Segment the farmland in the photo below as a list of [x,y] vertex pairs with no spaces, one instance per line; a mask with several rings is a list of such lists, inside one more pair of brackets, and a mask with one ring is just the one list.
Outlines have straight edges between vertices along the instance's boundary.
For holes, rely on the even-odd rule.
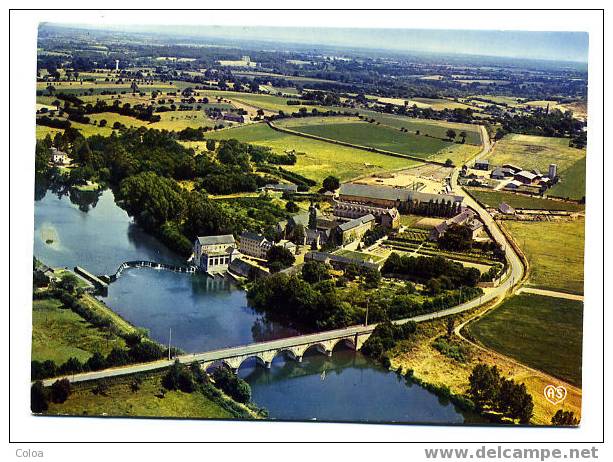
[[501,191],[495,191],[471,188],[468,188],[470,194],[474,197],[486,207],[497,208],[500,203],[504,202],[516,209],[543,210],[578,212],[584,210],[584,206],[580,204],[519,194]]
[[572,221],[533,222],[505,221],[503,225],[508,231],[527,257],[530,266],[528,285],[539,288],[577,294],[583,294],[584,268],[584,253],[585,221],[583,217]]
[[295,150],[297,155],[297,165],[286,167],[290,170],[320,182],[326,177],[332,173],[343,181],[374,173],[410,167],[418,165],[418,162],[333,144],[275,131],[264,124],[254,124],[246,126],[221,130],[207,134],[207,138],[216,139],[236,139],[242,142],[271,147],[275,152],[280,153],[290,150]]
[[515,164],[526,170],[537,169],[543,172],[547,172],[549,164],[553,163],[558,166],[558,174],[564,184],[551,192],[555,195],[579,199],[585,195],[584,189],[585,181],[585,161],[586,153],[585,149],[579,149],[568,146],[569,139],[565,138],[542,137],[538,136],[512,134],[505,136],[502,140],[498,141],[489,156],[490,163],[494,165],[502,165],[506,163]]
[[329,139],[415,156],[425,158],[441,150],[450,143],[436,138],[400,132],[400,130],[380,125],[376,125],[358,121],[348,118],[327,118],[311,118],[307,121],[303,120],[293,120],[283,121],[279,126],[289,128],[296,131]]
[[482,344],[532,367],[537,368],[581,387],[581,363],[583,306],[582,302],[531,294],[521,294],[509,298],[499,307],[492,310],[468,326],[469,332]]

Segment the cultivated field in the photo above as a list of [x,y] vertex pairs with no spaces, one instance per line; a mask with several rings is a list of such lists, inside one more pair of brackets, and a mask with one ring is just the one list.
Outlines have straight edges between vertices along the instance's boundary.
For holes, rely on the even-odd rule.
[[584,252],[585,222],[584,217],[569,221],[535,222],[506,221],[502,224],[509,232],[525,254],[528,259],[530,267],[528,285],[544,289],[577,294],[583,294],[584,268]]
[[471,188],[467,188],[474,197],[480,202],[487,207],[497,208],[500,203],[504,202],[516,209],[544,210],[559,211],[573,211],[575,212],[584,210],[584,205],[571,202],[567,202],[537,197],[509,192],[487,190]]
[[563,172],[563,176],[558,183],[548,190],[547,194],[559,197],[566,197],[572,199],[580,199],[586,195],[586,156],[577,161]]
[[329,175],[335,175],[343,181],[370,174],[415,166],[419,162],[332,144],[327,142],[315,140],[276,131],[264,124],[254,124],[246,126],[221,130],[207,134],[207,138],[216,139],[236,139],[240,141],[270,147],[277,153],[294,150],[297,155],[297,165],[285,167],[290,170],[320,182]]
[[409,155],[426,158],[446,147],[450,143],[436,138],[419,135],[412,133],[404,133],[399,130],[382,125],[371,124],[366,122],[358,121],[354,118],[342,117],[326,117],[325,118],[291,119],[281,121],[278,125],[292,130],[325,138]]
[[521,294],[509,298],[500,306],[492,310],[468,326],[470,333],[482,344],[532,367],[539,369],[581,387],[581,363],[583,306],[582,302],[531,294]]

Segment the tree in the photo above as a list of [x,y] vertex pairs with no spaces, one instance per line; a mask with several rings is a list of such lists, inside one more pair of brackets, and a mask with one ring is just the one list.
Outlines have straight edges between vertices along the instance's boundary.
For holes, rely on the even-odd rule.
[[572,411],[567,411],[560,409],[554,415],[551,420],[551,424],[555,426],[576,426],[580,423]]
[[499,371],[496,366],[490,367],[485,364],[480,363],[475,366],[469,378],[469,393],[475,403],[482,408],[485,406],[494,406],[497,402],[500,391],[501,383]]
[[48,410],[48,397],[45,389],[41,381],[36,381],[31,388],[31,411],[35,413],[41,413]]
[[280,265],[281,268],[286,268],[292,265],[295,261],[295,257],[290,250],[284,247],[275,245],[270,248],[267,253],[267,258],[269,266],[275,264],[277,264],[273,267],[277,268]]
[[99,122],[99,127],[106,127],[107,123],[107,120],[105,119],[101,119]]
[[329,176],[324,179],[322,184],[324,189],[327,191],[334,191],[340,187],[340,181],[337,177],[333,176]]
[[70,382],[67,378],[57,380],[52,384],[51,389],[51,400],[55,403],[61,403],[65,402],[70,395],[71,391],[71,387]]
[[445,166],[450,167],[452,167],[454,165],[452,160],[451,159],[447,159],[445,162]]
[[317,210],[314,205],[312,202],[309,208],[309,215],[308,228],[311,229],[316,229],[317,225]]
[[454,129],[449,129],[446,131],[446,135],[448,139],[453,140],[455,139],[457,135]]
[[191,371],[184,365],[180,363],[177,358],[162,380],[162,385],[169,390],[180,390],[186,393],[190,393],[194,391],[194,380]]
[[461,139],[461,143],[464,144],[466,140],[467,134],[467,132],[465,131],[461,131],[459,135]]
[[209,139],[206,142],[206,149],[209,151],[214,151],[216,145],[215,140]]
[[58,286],[62,289],[70,293],[74,293],[79,282],[79,279],[75,275],[71,273],[67,273],[62,276],[59,281]]
[[472,238],[472,230],[466,225],[452,224],[438,240],[439,247],[444,250],[459,251],[464,251],[469,250],[472,246],[473,241]]
[[286,211],[290,213],[296,213],[300,210],[298,206],[295,202],[291,201],[288,201],[285,206]]
[[305,230],[303,225],[302,224],[298,224],[293,228],[291,236],[291,241],[297,245],[303,245],[305,241]]
[[302,270],[302,278],[306,281],[310,283],[314,283],[323,281],[331,278],[327,265],[319,262],[313,261],[308,261],[303,264]]
[[453,335],[455,324],[455,317],[453,316],[448,316],[446,319],[446,327],[447,337],[451,337]]

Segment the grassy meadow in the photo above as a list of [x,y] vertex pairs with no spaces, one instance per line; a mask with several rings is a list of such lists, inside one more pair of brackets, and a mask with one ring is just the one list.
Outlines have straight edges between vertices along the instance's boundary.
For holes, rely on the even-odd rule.
[[207,134],[207,138],[216,139],[236,139],[242,142],[271,147],[275,152],[280,153],[290,150],[295,150],[297,155],[297,164],[285,168],[320,182],[327,176],[332,174],[344,181],[360,176],[419,165],[416,161],[389,156],[297,136],[276,131],[264,124],[253,124],[240,127],[221,130]]
[[131,386],[134,378],[129,376],[118,379],[107,380],[104,392],[99,391],[99,381],[73,385],[72,393],[65,402],[60,404],[50,403],[46,414],[134,417],[210,418],[215,419],[231,418],[235,417],[231,412],[216,402],[199,392],[187,393],[180,391],[166,391],[162,394],[162,373],[148,375],[143,378],[138,390],[134,391]]
[[533,287],[575,294],[583,294],[584,270],[584,252],[585,224],[584,217],[569,221],[531,222],[506,221],[502,224],[509,232],[527,257],[530,267],[528,285]]
[[583,303],[579,301],[569,300],[532,294],[521,294],[509,298],[500,306],[490,311],[474,322],[468,325],[469,332],[482,344],[527,365],[541,370],[581,387],[581,371]]
[[567,202],[502,191],[498,191],[468,188],[469,191],[476,199],[487,207],[497,208],[500,203],[504,202],[516,209],[541,210],[578,212],[584,210],[584,205],[571,202]]
[[121,337],[93,326],[71,310],[64,307],[58,299],[52,299],[33,300],[32,360],[40,361],[51,360],[60,365],[73,356],[83,362],[90,358],[96,351],[106,356],[115,346],[124,348],[125,342]]

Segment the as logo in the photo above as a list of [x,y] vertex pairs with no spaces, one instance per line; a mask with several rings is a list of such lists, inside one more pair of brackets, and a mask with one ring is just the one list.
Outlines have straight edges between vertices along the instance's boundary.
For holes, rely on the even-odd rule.
[[547,385],[544,389],[544,395],[547,400],[551,403],[555,405],[559,404],[565,400],[567,394],[567,390],[562,386]]

